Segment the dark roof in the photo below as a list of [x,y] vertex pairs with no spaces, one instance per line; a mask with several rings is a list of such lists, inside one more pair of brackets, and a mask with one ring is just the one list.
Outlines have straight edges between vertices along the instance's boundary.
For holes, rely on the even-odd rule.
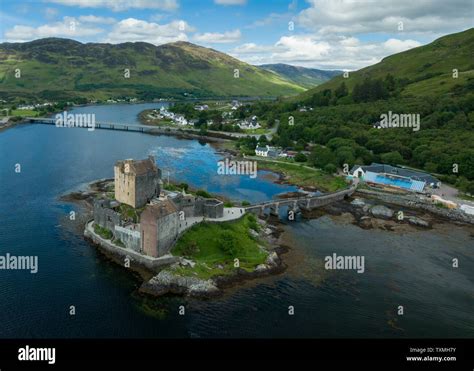
[[158,169],[152,156],[148,158],[143,160],[128,160],[118,161],[115,165],[120,167],[122,172],[124,171],[124,167],[127,162],[130,166],[130,173],[137,175],[143,175],[147,174],[151,172],[158,173]]
[[147,205],[145,209],[142,214],[150,214],[155,218],[157,219],[177,212],[178,210],[176,206],[172,201],[167,199],[167,200],[160,201],[159,203],[152,205]]
[[434,183],[439,183],[438,179],[430,174],[423,172],[404,168],[396,167],[389,165],[373,163],[367,166],[359,165],[354,165],[350,172],[353,173],[357,168],[361,167],[364,171],[368,171],[376,173],[382,173],[398,175],[404,177],[410,178],[414,180],[423,181],[429,184]]

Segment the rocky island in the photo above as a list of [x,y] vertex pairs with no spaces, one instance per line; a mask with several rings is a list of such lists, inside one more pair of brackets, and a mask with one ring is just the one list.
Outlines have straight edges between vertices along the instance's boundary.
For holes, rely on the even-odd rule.
[[275,244],[278,230],[241,207],[231,206],[203,191],[186,192],[187,185],[165,189],[161,177],[161,170],[157,167],[153,157],[143,160],[119,160],[114,167],[114,182],[103,180],[95,183],[92,193],[72,196],[76,199],[88,200],[93,210],[93,219],[87,221],[84,235],[125,267],[148,271],[153,277],[143,283],[140,292],[157,296],[168,294],[181,294],[205,298],[221,294],[223,288],[237,282],[283,271],[285,267],[278,254],[285,250]]

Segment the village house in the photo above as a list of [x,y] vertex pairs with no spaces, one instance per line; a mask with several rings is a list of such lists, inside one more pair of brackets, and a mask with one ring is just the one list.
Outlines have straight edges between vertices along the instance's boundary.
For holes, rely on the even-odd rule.
[[255,152],[257,156],[266,157],[274,157],[272,158],[278,157],[281,151],[275,147],[272,147],[268,145],[264,146],[257,145]]
[[240,101],[235,100],[234,101],[233,100],[231,104],[232,108],[230,109],[234,110],[236,110],[241,106],[243,105],[239,102]]
[[208,110],[209,108],[209,106],[207,105],[198,105],[194,107],[195,109],[196,110],[201,111]]

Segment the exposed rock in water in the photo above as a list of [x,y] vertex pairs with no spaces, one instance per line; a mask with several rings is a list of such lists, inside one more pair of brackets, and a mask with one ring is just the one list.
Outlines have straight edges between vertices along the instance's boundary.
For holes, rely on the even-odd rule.
[[277,253],[273,251],[273,252],[270,253],[267,258],[265,264],[271,267],[276,267],[280,265],[281,263],[280,257],[279,257]]
[[372,220],[371,218],[367,216],[363,216],[360,220],[358,224],[361,228],[365,229],[369,229],[373,228]]
[[387,219],[391,219],[393,216],[393,211],[387,207],[382,205],[375,205],[377,206],[373,206],[370,210],[370,212],[374,217],[378,218]]
[[352,206],[357,207],[362,207],[366,205],[364,201],[362,199],[358,198],[354,199],[351,203]]
[[179,276],[167,270],[163,270],[147,282],[143,283],[139,291],[156,296],[160,296],[171,293],[172,294],[180,294],[203,298],[208,297],[213,297],[218,295],[221,293],[212,280],[203,280],[195,277]]
[[425,228],[431,228],[431,224],[429,222],[422,219],[414,216],[411,216],[407,218],[408,222],[413,225]]

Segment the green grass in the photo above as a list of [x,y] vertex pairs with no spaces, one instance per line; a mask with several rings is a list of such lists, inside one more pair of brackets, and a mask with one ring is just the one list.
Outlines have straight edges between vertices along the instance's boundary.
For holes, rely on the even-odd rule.
[[[144,98],[161,97],[183,97],[185,93],[196,97],[227,96],[276,96],[296,94],[306,90],[297,84],[272,73],[240,61],[220,52],[190,44],[178,43],[162,45],[157,47],[151,44],[122,44],[122,48],[115,45],[89,43],[85,44],[63,39],[40,39],[30,43],[23,43],[21,49],[13,47],[5,48],[0,44],[0,78],[2,82],[0,92],[13,96],[32,97],[42,96],[47,99],[55,100],[79,97],[102,100],[107,98],[124,96]],[[22,70],[22,79],[15,78],[15,67]],[[124,78],[124,72],[126,68],[130,69],[130,78]],[[234,78],[234,72],[237,68],[240,72],[240,78]]]
[[457,196],[458,198],[463,200],[474,201],[474,196],[471,196],[463,193],[459,193]]
[[33,110],[10,110],[9,113],[10,116],[29,117],[36,117],[38,114],[38,112]]
[[103,238],[107,240],[110,240],[113,236],[112,232],[109,230],[95,223],[94,224],[94,232]]
[[[196,263],[195,267],[181,267],[176,270],[176,273],[187,276],[192,275],[203,279],[207,279],[217,275],[226,275],[231,274],[235,271],[234,264],[234,259],[239,259],[240,268],[250,271],[254,269],[256,266],[265,262],[267,256],[266,252],[259,248],[259,245],[264,245],[263,241],[258,241],[252,237],[249,232],[251,228],[258,229],[258,224],[253,215],[246,215],[237,221],[221,223],[201,223],[194,226],[183,235],[171,251],[174,256],[182,256],[192,260]],[[231,252],[223,246],[223,234],[231,237],[235,249]],[[224,268],[218,268],[219,264]]]
[[296,163],[284,162],[272,162],[263,160],[259,160],[258,164],[261,167],[268,170],[281,173],[288,177],[288,182],[300,186],[314,187],[324,191],[333,192],[347,187],[346,183],[342,177],[337,177],[326,173],[321,170],[309,168]]
[[139,219],[139,216],[144,209],[145,208],[136,209],[130,206],[125,204],[121,204],[119,208],[120,214],[121,212],[122,219],[129,219],[133,221],[135,223],[137,223]]

